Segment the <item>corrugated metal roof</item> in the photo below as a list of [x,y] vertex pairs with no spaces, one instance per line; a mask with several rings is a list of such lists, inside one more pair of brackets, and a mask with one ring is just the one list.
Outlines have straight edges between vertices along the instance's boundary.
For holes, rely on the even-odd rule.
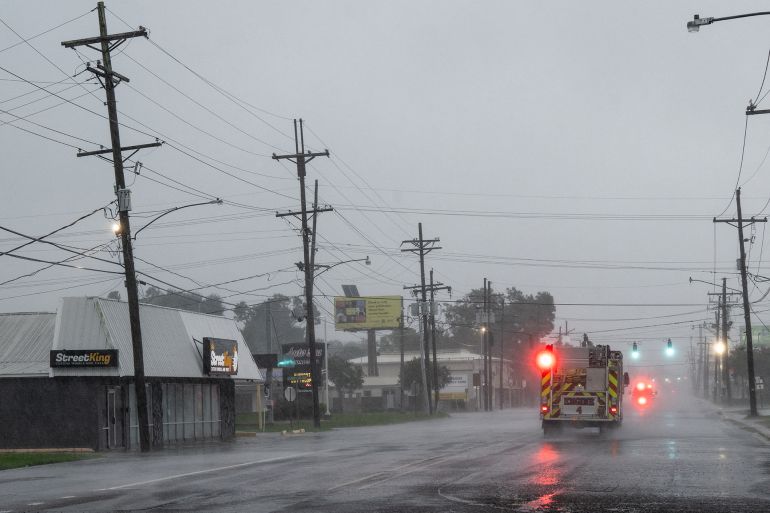
[[[458,351],[440,351],[436,354],[438,362],[481,360],[483,356],[466,350]],[[384,353],[377,356],[377,364],[394,363],[400,362],[400,353]],[[363,356],[356,358],[350,359],[349,362],[358,365],[368,365],[368,357]],[[408,362],[413,359],[420,357],[421,352],[405,352],[403,361]],[[495,356],[493,360],[497,359]]]
[[48,375],[49,352],[53,343],[56,314],[52,313],[15,313],[11,314],[0,314],[0,376],[13,376]]
[[[226,318],[143,304],[140,309],[145,375],[149,377],[205,377],[202,366],[202,337],[234,339],[244,349],[239,356],[238,374],[232,379],[263,380],[234,321]],[[61,300],[54,341],[54,349],[117,349],[119,366],[115,368],[99,368],[51,369],[51,374],[57,376],[72,375],[133,376],[133,352],[127,303],[99,298],[65,298]]]

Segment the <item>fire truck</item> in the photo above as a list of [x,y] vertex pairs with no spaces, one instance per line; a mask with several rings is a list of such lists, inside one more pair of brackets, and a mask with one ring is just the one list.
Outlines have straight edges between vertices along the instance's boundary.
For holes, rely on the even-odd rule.
[[541,373],[540,414],[545,435],[560,431],[563,426],[581,427],[598,427],[601,432],[621,426],[623,418],[623,395],[625,387],[629,385],[629,375],[623,371],[623,356],[621,352],[611,350],[610,345],[598,345],[590,347],[560,347],[556,350],[549,345],[537,355],[536,360]]

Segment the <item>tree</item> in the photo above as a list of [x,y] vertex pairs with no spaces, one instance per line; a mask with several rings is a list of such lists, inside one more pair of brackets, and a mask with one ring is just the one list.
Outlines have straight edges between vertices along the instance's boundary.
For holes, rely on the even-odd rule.
[[151,285],[145,292],[140,301],[142,303],[203,313],[223,316],[224,310],[220,295],[212,294],[204,297],[200,295],[178,290],[164,291]]
[[340,402],[340,412],[343,408],[343,404],[344,392],[351,394],[356,390],[361,388],[364,382],[364,374],[361,367],[352,364],[347,360],[338,356],[333,356],[328,358],[328,366],[329,378],[336,388]]
[[[422,391],[422,376],[420,360],[415,358],[404,364],[404,377],[403,384],[405,389],[410,388],[413,383],[419,385]],[[439,389],[444,388],[450,381],[451,372],[446,366],[440,365],[438,368],[438,377]],[[432,362],[426,360],[426,371],[431,381],[433,376],[433,367]]]
[[117,291],[112,291],[107,295],[107,299],[117,300],[119,301],[121,300],[121,296],[120,292],[116,290]]
[[[522,347],[528,349],[554,329],[555,309],[553,297],[550,293],[542,291],[534,295],[524,293],[512,286],[502,294],[493,293],[491,299],[491,310],[494,314],[496,321],[491,327],[494,338],[494,344],[498,344],[502,333],[505,348],[513,348],[506,352],[506,357],[516,356],[517,348]],[[452,341],[446,343],[450,345],[476,348],[476,352],[481,352],[481,339],[476,318],[477,312],[481,312],[483,307],[483,289],[474,289],[455,304],[447,308],[446,318]],[[502,309],[503,299],[506,308]]]
[[367,355],[367,349],[364,343],[359,341],[355,342],[329,341],[329,356],[337,356],[346,360],[361,357]]
[[[401,342],[401,329],[395,329],[390,334],[382,336],[379,341],[379,347],[382,352],[386,352],[395,353],[400,352]],[[403,331],[404,345],[404,351],[419,351],[422,347],[422,336],[415,329],[406,327]]]
[[298,297],[291,298],[280,294],[276,294],[264,302],[254,305],[248,305],[244,302],[238,303],[234,309],[235,319],[243,324],[241,331],[246,342],[252,353],[270,353],[277,354],[281,353],[281,344],[292,343],[302,343],[305,339],[304,329],[297,321],[293,313],[297,308],[301,308],[302,302]]

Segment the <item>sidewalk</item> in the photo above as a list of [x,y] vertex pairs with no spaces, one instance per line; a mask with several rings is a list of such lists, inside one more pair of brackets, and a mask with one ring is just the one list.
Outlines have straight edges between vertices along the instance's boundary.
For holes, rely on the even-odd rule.
[[757,433],[770,441],[770,408],[758,409],[759,417],[749,417],[749,409],[746,407],[723,407],[709,403],[724,419],[738,424],[748,429]]

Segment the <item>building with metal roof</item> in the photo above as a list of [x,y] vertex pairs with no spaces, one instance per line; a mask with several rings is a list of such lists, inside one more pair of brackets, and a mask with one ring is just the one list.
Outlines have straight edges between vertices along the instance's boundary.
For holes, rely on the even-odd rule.
[[53,338],[56,317],[56,313],[35,313],[20,313],[0,314],[0,377],[14,377],[37,376],[47,377],[49,373],[49,354]]
[[[4,399],[0,403],[0,448],[92,448],[97,450],[117,448],[136,448],[138,433],[134,383],[133,352],[127,303],[95,297],[62,298],[57,313],[32,313],[0,314],[0,394]],[[263,379],[235,322],[228,318],[151,305],[141,304],[140,315],[152,442],[155,447],[178,442],[232,438],[235,430],[235,382],[255,391]]]
[[[482,355],[464,349],[457,351],[438,351],[436,355],[438,365],[447,367],[450,372],[450,381],[439,393],[439,407],[443,409],[481,409],[483,405],[481,388],[483,379],[484,359]],[[362,409],[390,409],[402,407],[400,375],[402,358],[400,353],[384,353],[377,356],[377,375],[368,375],[368,356],[349,359],[350,363],[361,367],[365,374],[362,389],[354,393],[354,399],[358,399]],[[517,379],[508,360],[503,360],[502,373],[502,387],[500,387],[500,359],[492,356],[491,383],[495,404],[498,404],[501,394],[506,406],[521,404],[522,398],[522,389],[527,384]],[[419,386],[404,382],[403,393],[404,407],[411,409],[418,405]],[[420,351],[406,351],[402,360],[406,363],[421,357]],[[355,401],[350,404],[355,407]]]

